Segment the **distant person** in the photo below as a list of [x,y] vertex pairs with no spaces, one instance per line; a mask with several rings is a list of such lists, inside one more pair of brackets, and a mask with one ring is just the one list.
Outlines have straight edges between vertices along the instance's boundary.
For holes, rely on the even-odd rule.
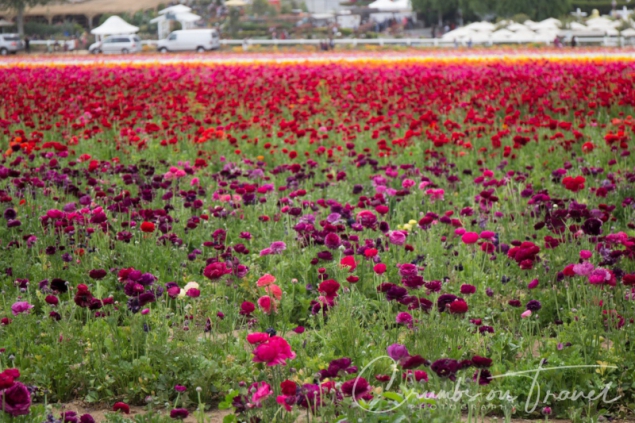
[[458,48],[459,46],[458,42],[455,38],[453,41],[454,45],[454,48]]
[[246,38],[244,38],[242,43],[242,47],[244,52],[248,51],[249,46],[248,39]]
[[472,47],[473,43],[471,38],[470,38],[467,43],[467,47],[470,48]]
[[333,50],[334,50],[335,46],[335,44],[333,39],[332,36],[329,40],[329,42],[328,49]]
[[571,47],[574,48],[577,46],[577,41],[575,36],[573,36],[571,40]]
[[24,40],[25,47],[25,51],[26,53],[30,53],[30,39],[27,35]]
[[436,38],[436,29],[437,31],[436,25],[433,25],[432,28],[431,32],[431,36],[433,39]]

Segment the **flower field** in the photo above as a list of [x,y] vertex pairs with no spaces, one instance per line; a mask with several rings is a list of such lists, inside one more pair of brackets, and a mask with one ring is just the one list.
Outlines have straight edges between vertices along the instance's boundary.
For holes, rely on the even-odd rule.
[[[519,54],[510,56],[398,57],[339,55],[328,60],[267,56],[260,60],[228,55],[220,62],[134,58],[92,62],[76,59],[59,62],[10,60],[0,63],[0,213],[0,286],[0,397],[3,422],[165,422],[182,419],[193,422],[435,422],[480,421],[486,416],[592,422],[629,417],[635,401],[635,187],[634,134],[635,58],[587,54],[541,57]],[[64,404],[80,402],[110,411],[100,420]],[[143,406],[146,412],[130,415],[130,408]],[[209,411],[226,410],[217,420]]]

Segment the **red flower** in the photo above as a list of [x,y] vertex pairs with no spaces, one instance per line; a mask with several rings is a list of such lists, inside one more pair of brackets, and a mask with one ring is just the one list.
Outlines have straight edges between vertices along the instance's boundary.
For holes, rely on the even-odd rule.
[[449,309],[450,313],[455,314],[463,314],[467,312],[468,311],[468,307],[467,303],[463,300],[462,299],[458,299],[449,304]]
[[126,414],[128,414],[130,413],[130,409],[129,405],[123,402],[116,402],[113,407],[113,411],[118,412],[116,411],[121,411]]
[[373,268],[373,269],[375,273],[380,275],[386,272],[386,265],[383,263],[377,263]]
[[357,264],[354,257],[352,256],[345,256],[345,257],[341,259],[340,266],[343,267],[349,267],[349,272],[353,272],[356,268]]
[[320,292],[324,294],[328,297],[332,297],[337,296],[337,291],[339,290],[340,286],[340,284],[336,281],[331,279],[323,282],[319,285],[318,290]]
[[212,281],[220,279],[221,277],[232,272],[230,268],[223,262],[217,262],[209,264],[203,271],[203,275]]
[[297,386],[295,382],[288,380],[284,380],[280,385],[282,394],[288,396],[296,395],[297,390]]
[[562,183],[566,189],[573,192],[577,192],[583,190],[585,187],[585,178],[582,176],[571,177],[570,176],[563,178]]
[[146,233],[150,233],[154,232],[155,228],[155,224],[151,222],[146,222],[148,221],[144,222],[143,222],[140,227],[141,231]]

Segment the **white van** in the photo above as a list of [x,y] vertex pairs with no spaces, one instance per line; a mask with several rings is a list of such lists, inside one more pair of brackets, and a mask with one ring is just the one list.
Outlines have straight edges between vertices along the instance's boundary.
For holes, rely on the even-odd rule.
[[158,41],[157,50],[162,53],[181,51],[195,51],[201,53],[206,51],[215,50],[220,48],[219,33],[214,29],[196,29],[192,30],[179,30],[171,32],[169,36],[165,39]]

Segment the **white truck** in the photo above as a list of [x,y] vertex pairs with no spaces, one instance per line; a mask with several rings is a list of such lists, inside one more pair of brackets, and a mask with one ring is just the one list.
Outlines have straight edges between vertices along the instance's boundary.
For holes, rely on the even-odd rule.
[[184,51],[195,51],[201,53],[208,51],[219,49],[220,45],[219,34],[215,29],[194,29],[192,30],[179,30],[171,32],[167,38],[158,41],[157,50],[162,53]]

